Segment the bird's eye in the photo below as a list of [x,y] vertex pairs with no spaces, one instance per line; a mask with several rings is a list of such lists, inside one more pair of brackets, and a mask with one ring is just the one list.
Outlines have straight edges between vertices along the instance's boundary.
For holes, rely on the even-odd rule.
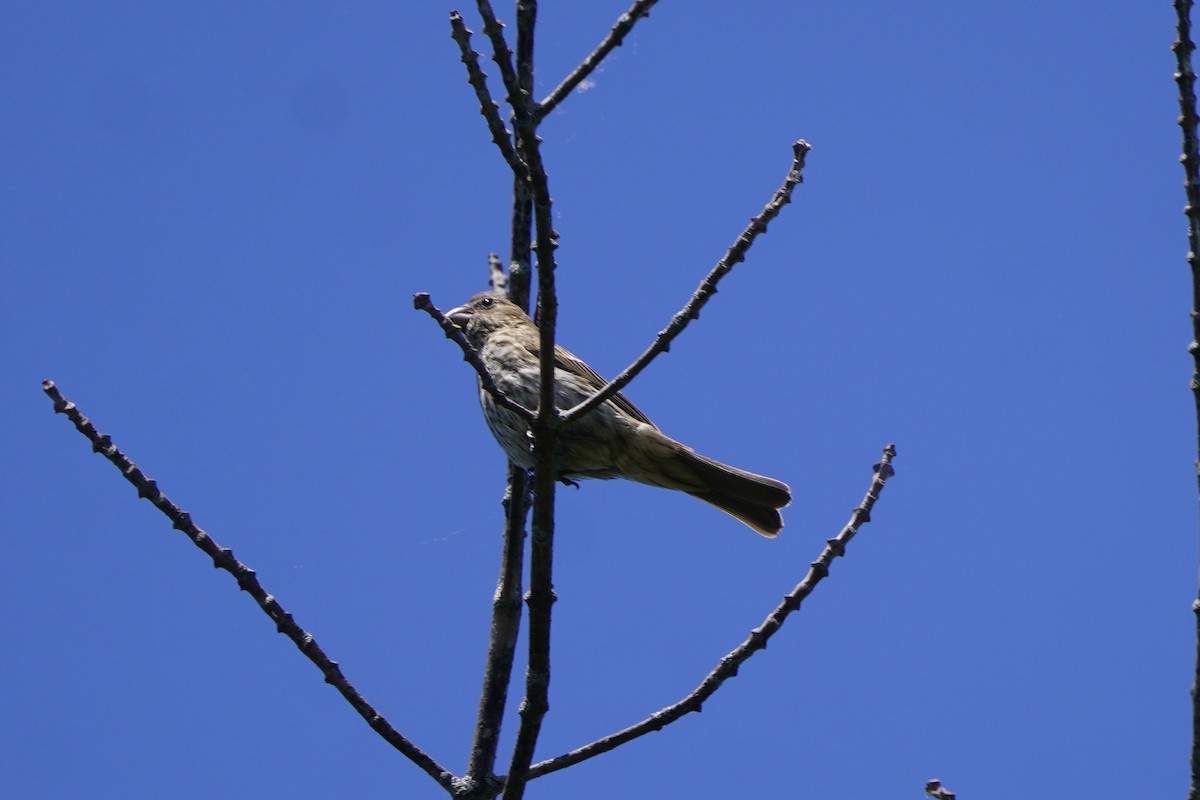
[[481,308],[488,308],[495,304],[494,298],[487,297],[482,299],[479,304]]

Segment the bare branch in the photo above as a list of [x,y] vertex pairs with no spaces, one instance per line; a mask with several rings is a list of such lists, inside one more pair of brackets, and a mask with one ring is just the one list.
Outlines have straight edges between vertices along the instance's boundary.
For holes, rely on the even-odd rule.
[[513,185],[513,194],[508,296],[510,300],[518,305],[532,317],[530,301],[532,250],[532,205],[527,181],[514,178]]
[[[524,557],[525,523],[530,503],[529,475],[525,469],[510,463],[503,503],[505,518],[500,575],[494,599],[486,665],[465,785],[470,788],[462,800],[491,798],[503,791],[503,783],[493,775],[508,694],[521,617],[521,599]],[[498,254],[492,253],[488,257],[489,283],[493,291],[506,292],[511,287]]]
[[549,708],[550,659],[552,607],[556,599],[552,580],[557,443],[559,413],[555,399],[554,357],[557,304],[554,276],[557,233],[553,230],[551,198],[536,131],[537,121],[531,98],[534,72],[534,34],[537,11],[536,0],[517,0],[517,94],[511,98],[517,150],[529,168],[529,200],[532,205],[537,258],[538,297],[536,319],[539,329],[540,362],[539,410],[532,427],[534,450],[534,488],[531,525],[528,656],[524,698],[520,706],[520,721],[510,761],[503,800],[519,800],[522,796],[545,714]]
[[793,144],[794,158],[784,182],[759,214],[753,218],[724,256],[712,269],[680,312],[674,315],[670,324],[658,334],[654,342],[640,357],[592,396],[562,414],[563,424],[576,420],[600,405],[628,385],[657,355],[669,351],[671,342],[684,330],[691,320],[699,317],[700,310],[717,291],[717,284],[736,264],[740,263],[758,235],[766,232],[767,226],[791,200],[791,195],[795,186],[802,182],[802,172],[807,154],[812,148],[805,140],[799,140]]
[[[552,577],[557,434],[564,419],[555,402],[554,354],[557,305],[554,274],[557,233],[553,229],[552,202],[536,129],[543,112],[532,100],[534,39],[537,0],[517,0],[517,44],[515,64],[489,0],[476,0],[508,94],[512,117],[515,158],[527,167],[524,173],[514,171],[513,237],[507,293],[520,305],[527,308],[531,238],[536,240],[538,291],[535,319],[539,327],[540,367],[539,405],[531,424],[534,454],[529,606],[529,656],[519,725],[504,790],[506,800],[522,798],[527,779],[535,775],[530,766],[545,713],[549,707],[551,609],[555,600]],[[803,140],[794,145],[795,158],[786,182],[701,284],[685,308],[657,338],[654,347],[613,382],[571,412],[578,416],[599,405],[625,385],[674,339],[716,291],[717,282],[741,260],[753,242],[790,199],[809,147]],[[490,682],[504,669],[505,654],[493,639],[467,782],[482,792],[497,784],[488,769],[494,761],[495,735],[486,723],[502,716],[504,697]],[[621,41],[638,18],[645,16],[654,2],[638,1],[618,23],[598,48],[550,97],[555,106]],[[413,304],[439,318],[448,337],[467,344],[444,316],[434,310],[426,295],[416,295]],[[470,72],[470,51],[465,28],[456,34]],[[474,367],[478,357],[468,345],[463,352]],[[495,278],[499,265],[492,262],[493,289],[500,285]],[[487,370],[476,367],[483,381]]]
[[[520,624],[525,520],[529,505],[528,475],[525,470],[510,464],[506,491],[504,496],[505,524],[500,578],[494,600],[487,661],[467,776],[472,785],[482,787],[491,785]],[[482,795],[492,797],[498,792],[485,790]]]
[[477,7],[484,24],[482,31],[492,41],[493,51],[493,59],[500,69],[502,81],[507,93],[507,101],[515,110],[527,106],[530,101],[528,94],[522,93],[516,70],[513,65],[512,52],[503,36],[504,25],[496,17],[489,0],[477,0]]
[[[1192,278],[1193,307],[1191,311],[1193,338],[1189,346],[1194,362],[1191,384],[1197,422],[1197,451],[1200,455],[1200,145],[1197,140],[1197,127],[1200,121],[1197,114],[1195,90],[1196,77],[1192,64],[1192,53],[1196,47],[1191,36],[1190,12],[1193,5],[1192,0],[1176,0],[1177,26],[1177,40],[1171,45],[1177,60],[1176,78],[1180,111],[1179,124],[1182,130],[1182,162],[1185,172],[1186,207],[1189,251],[1187,256]],[[1192,690],[1193,737],[1190,761],[1191,773],[1189,800],[1200,800],[1200,595],[1192,604],[1197,623],[1195,667]],[[1200,483],[1200,457],[1197,461],[1197,478]]]
[[464,354],[464,360],[471,364],[479,377],[482,387],[490,393],[499,405],[518,414],[527,421],[531,421],[537,416],[534,412],[508,397],[497,387],[491,375],[475,350],[467,340],[461,330],[433,305],[428,293],[421,292],[413,294],[413,305],[415,309],[426,311],[441,327],[447,337],[459,345]]
[[[516,5],[517,25],[516,72],[517,84],[520,90],[520,100],[529,113],[529,120],[536,126],[538,119],[535,109],[528,108],[533,102],[535,28],[538,8],[536,0],[517,0]],[[514,103],[514,110],[518,106]]]
[[[532,776],[529,771],[544,716],[549,709],[551,611],[556,598],[552,582],[555,482],[553,438],[548,439],[544,437],[535,441],[542,446],[535,451],[534,498],[530,555],[530,591],[526,600],[529,614],[528,657],[525,694],[519,710],[521,720],[513,750],[504,795],[505,800],[518,800],[523,797],[525,783]],[[551,437],[557,432],[551,428]]]
[[602,60],[615,48],[621,46],[625,37],[640,18],[648,17],[650,10],[658,0],[636,0],[627,11],[620,16],[613,27],[593,52],[588,55],[538,106],[537,112],[539,119],[546,116],[598,67]]
[[474,88],[480,107],[480,113],[485,117],[493,141],[516,176],[523,177],[527,172],[527,168],[517,155],[513,145],[510,132],[506,128],[499,112],[499,104],[492,99],[486,81],[486,77],[479,65],[479,53],[473,50],[470,45],[471,32],[467,28],[460,14],[456,11],[452,11],[450,17],[453,38],[460,48],[461,59],[467,70],[469,83]]
[[720,660],[718,666],[708,674],[694,691],[678,702],[655,713],[637,724],[567,753],[534,765],[529,771],[530,779],[562,769],[608,751],[650,732],[659,730],[690,712],[699,712],[704,702],[727,680],[736,676],[740,667],[757,651],[765,648],[768,641],[791,613],[799,609],[801,603],[828,574],[830,565],[834,558],[844,555],[846,546],[862,526],[870,520],[870,513],[887,481],[894,473],[891,463],[896,454],[895,445],[889,444],[884,448],[882,460],[874,466],[874,476],[862,502],[852,513],[849,521],[835,538],[830,539],[801,582],[785,597],[781,603],[744,642]]
[[394,728],[374,707],[370,705],[344,676],[338,664],[325,654],[313,636],[299,626],[274,597],[263,589],[254,571],[236,559],[230,549],[221,547],[212,537],[192,522],[191,515],[176,505],[126,456],[114,445],[108,435],[99,433],[89,419],[61,394],[53,381],[47,380],[42,383],[43,391],[53,400],[55,412],[65,414],[79,431],[91,442],[93,451],[101,454],[117,467],[127,480],[137,488],[138,496],[148,500],[200,549],[212,558],[214,566],[231,574],[241,590],[247,592],[276,626],[278,632],[288,637],[297,647],[323,674],[326,682],[333,686],[380,736],[448,790],[453,790],[453,775]]

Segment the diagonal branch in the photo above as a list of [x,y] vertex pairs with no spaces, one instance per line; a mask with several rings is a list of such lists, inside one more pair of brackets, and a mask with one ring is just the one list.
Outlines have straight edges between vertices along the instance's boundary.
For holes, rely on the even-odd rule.
[[415,309],[425,311],[438,322],[447,337],[459,345],[464,354],[464,360],[471,364],[478,375],[482,387],[491,394],[499,405],[518,414],[527,421],[531,421],[537,416],[534,412],[508,397],[497,387],[491,375],[475,350],[467,340],[461,330],[433,305],[428,293],[420,292],[413,295],[413,305]]
[[327,656],[311,634],[301,628],[275,598],[263,589],[254,571],[235,558],[231,550],[220,546],[204,531],[193,523],[190,515],[172,502],[137,466],[114,445],[108,435],[99,433],[89,419],[61,394],[52,380],[42,383],[43,391],[53,400],[55,412],[65,414],[79,431],[92,443],[92,448],[113,463],[130,483],[137,487],[139,497],[147,499],[199,548],[212,558],[215,567],[229,572],[236,580],[240,589],[248,593],[275,624],[278,632],[288,637],[323,674],[326,682],[332,685],[382,738],[407,757],[447,790],[453,791],[454,776],[395,729],[362,696],[344,676],[338,664]]
[[450,17],[452,37],[459,47],[461,54],[461,59],[467,70],[469,83],[474,88],[480,107],[480,113],[485,119],[492,136],[493,141],[516,176],[521,177],[527,174],[526,165],[521,161],[514,148],[511,136],[499,114],[499,104],[492,98],[486,83],[486,75],[479,66],[479,53],[472,49],[470,43],[471,32],[467,28],[461,15],[456,11],[452,11]]
[[593,52],[588,55],[538,106],[537,115],[539,119],[544,118],[596,69],[604,58],[615,48],[621,46],[625,37],[640,18],[647,17],[657,0],[636,0],[627,11],[620,16],[613,27]]
[[886,482],[894,473],[891,463],[897,452],[893,444],[885,446],[881,462],[875,465],[873,479],[860,505],[854,509],[848,522],[835,538],[830,539],[801,582],[784,598],[782,602],[744,642],[720,660],[718,666],[708,674],[694,691],[678,702],[653,714],[637,724],[567,753],[534,765],[527,775],[531,779],[562,769],[608,751],[650,732],[659,730],[689,713],[701,711],[703,703],[728,679],[736,676],[740,667],[757,651],[765,648],[769,639],[776,633],[786,619],[828,574],[832,559],[844,555],[846,546],[862,525],[870,521],[870,514]]
[[784,182],[759,214],[755,216],[701,283],[681,311],[674,315],[670,324],[658,334],[653,344],[633,363],[589,398],[562,414],[563,425],[576,420],[606,401],[630,383],[656,356],[669,350],[671,342],[684,330],[691,320],[699,317],[700,310],[717,291],[717,284],[736,264],[740,263],[758,235],[766,232],[768,223],[775,219],[786,204],[790,203],[793,190],[802,180],[802,172],[807,154],[812,148],[805,140],[799,140],[793,144],[794,158]]
[[514,110],[526,107],[530,101],[528,93],[523,93],[516,69],[513,64],[513,54],[503,35],[504,25],[497,18],[489,0],[477,0],[477,7],[484,24],[482,31],[492,41],[493,51],[493,59],[500,69],[502,81],[507,93],[507,100]]

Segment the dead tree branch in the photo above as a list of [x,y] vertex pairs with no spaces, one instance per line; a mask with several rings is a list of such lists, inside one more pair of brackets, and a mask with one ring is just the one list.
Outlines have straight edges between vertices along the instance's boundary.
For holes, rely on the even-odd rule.
[[461,16],[457,11],[452,11],[450,17],[453,38],[460,48],[461,59],[467,70],[468,81],[475,91],[479,103],[481,115],[485,118],[494,142],[516,176],[523,177],[527,172],[526,166],[519,158],[514,148],[511,136],[499,114],[499,104],[492,99],[486,83],[486,75],[479,66],[479,53],[472,49],[470,43],[471,32],[467,28]]
[[703,703],[717,691],[726,680],[736,676],[740,667],[756,652],[766,647],[768,641],[779,629],[790,614],[798,610],[802,602],[829,573],[830,565],[836,557],[843,556],[847,545],[863,525],[870,521],[870,514],[887,481],[895,473],[891,463],[896,454],[895,445],[889,444],[884,449],[881,461],[873,466],[873,479],[861,503],[854,509],[848,522],[836,536],[829,540],[802,580],[749,636],[744,642],[721,659],[716,667],[701,682],[693,692],[674,704],[658,711],[634,725],[567,753],[534,765],[529,772],[529,779],[539,777],[591,758],[653,731],[657,731],[691,712],[701,712]]
[[[1193,305],[1191,312],[1193,336],[1188,348],[1193,358],[1193,373],[1190,386],[1193,394],[1197,424],[1197,479],[1200,484],[1200,145],[1197,140],[1197,127],[1200,122],[1197,115],[1195,89],[1196,76],[1192,66],[1192,53],[1196,47],[1191,36],[1190,14],[1193,0],[1176,0],[1177,26],[1177,40],[1171,45],[1177,60],[1176,78],[1180,111],[1179,124],[1182,130],[1182,163],[1185,172],[1186,216],[1188,223],[1188,261],[1192,278]],[[1190,762],[1192,773],[1188,800],[1200,800],[1200,595],[1193,603],[1193,611],[1196,618],[1196,641],[1195,670],[1192,689],[1193,738]]]
[[593,52],[588,55],[549,95],[540,102],[537,113],[539,118],[544,118],[593,72],[610,52],[621,45],[625,37],[632,29],[638,20],[649,15],[650,10],[658,0],[636,0],[626,12],[622,14],[609,32]]
[[527,421],[532,421],[536,417],[536,413],[508,397],[500,390],[476,351],[466,339],[462,331],[441,312],[432,302],[428,293],[421,292],[413,294],[413,305],[415,309],[425,311],[439,324],[446,336],[457,344],[464,353],[464,358],[475,370],[483,388],[493,396],[499,405],[518,414]]
[[231,574],[241,590],[247,592],[276,626],[278,632],[288,637],[297,647],[323,674],[326,682],[333,686],[380,736],[448,790],[453,791],[453,775],[394,728],[354,687],[344,676],[338,663],[327,656],[312,635],[299,626],[273,595],[263,589],[254,571],[235,558],[232,550],[220,546],[209,534],[193,523],[191,516],[170,500],[112,441],[110,436],[99,433],[91,421],[61,394],[53,381],[45,380],[42,389],[53,400],[55,412],[65,414],[79,431],[91,442],[93,450],[108,459],[137,490],[140,498],[146,499],[157,508],[202,551],[211,558],[215,567]]
[[669,351],[671,342],[682,332],[693,319],[698,319],[700,310],[717,291],[718,282],[738,264],[743,261],[746,253],[759,235],[766,232],[768,223],[775,219],[785,205],[791,202],[791,196],[795,186],[802,182],[802,172],[806,156],[812,147],[805,140],[799,140],[793,144],[794,158],[784,182],[759,214],[755,216],[705,278],[680,312],[674,315],[670,324],[658,334],[654,342],[638,359],[585,401],[563,413],[563,424],[577,419],[600,405],[625,387],[658,355]]

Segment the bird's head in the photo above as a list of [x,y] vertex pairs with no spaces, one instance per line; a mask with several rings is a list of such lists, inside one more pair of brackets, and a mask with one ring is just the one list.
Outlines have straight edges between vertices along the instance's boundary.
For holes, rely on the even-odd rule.
[[491,333],[501,328],[530,326],[534,324],[521,308],[507,299],[501,293],[485,292],[474,296],[464,304],[449,311],[446,315],[449,320],[461,329],[474,347],[479,348]]

